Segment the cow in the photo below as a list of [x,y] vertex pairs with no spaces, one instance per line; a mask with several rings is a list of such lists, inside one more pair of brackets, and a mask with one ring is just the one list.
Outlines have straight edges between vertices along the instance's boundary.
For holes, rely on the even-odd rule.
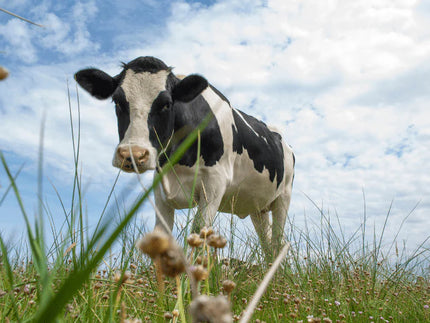
[[[159,59],[147,56],[138,58],[123,64],[121,73],[113,77],[100,69],[89,68],[78,71],[75,75],[76,82],[94,97],[103,100],[111,97],[115,105],[118,126],[119,142],[114,153],[112,164],[126,172],[142,173],[149,170],[159,171],[183,141],[208,115],[212,116],[200,135],[199,148],[197,141],[188,149],[171,171],[163,176],[161,182],[154,190],[155,206],[163,216],[169,228],[173,229],[175,209],[185,209],[190,207],[190,197],[196,202],[198,208],[192,227],[196,229],[203,225],[211,225],[218,211],[234,214],[241,218],[250,216],[266,255],[279,252],[283,242],[284,228],[291,197],[295,159],[292,149],[283,140],[280,133],[253,117],[231,106],[229,100],[203,77],[197,74],[176,77],[171,68]],[[156,226],[161,226],[160,218],[156,217]],[[268,215],[272,212],[272,224]]]

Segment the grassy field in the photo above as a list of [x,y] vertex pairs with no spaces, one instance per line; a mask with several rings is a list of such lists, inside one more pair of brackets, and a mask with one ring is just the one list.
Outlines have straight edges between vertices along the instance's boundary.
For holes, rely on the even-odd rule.
[[[226,238],[217,231],[226,232],[225,228],[215,228],[216,233],[191,235],[188,223],[176,231],[175,238],[159,232],[142,232],[134,225],[136,211],[146,200],[159,179],[138,197],[131,207],[120,214],[118,221],[110,221],[115,210],[101,212],[98,226],[90,233],[88,228],[79,174],[79,136],[72,133],[75,161],[75,180],[71,190],[73,203],[69,210],[64,207],[64,228],[49,227],[54,243],[47,245],[45,241],[49,206],[44,205],[41,183],[38,194],[40,203],[35,218],[29,218],[12,173],[5,158],[1,155],[1,164],[9,178],[9,188],[21,207],[21,215],[26,221],[27,238],[21,241],[6,242],[0,235],[0,322],[36,322],[218,322],[245,321],[258,322],[430,322],[430,309],[429,250],[427,240],[413,251],[398,246],[397,241],[386,242],[384,238],[384,229],[370,241],[366,236],[366,218],[354,234],[347,236],[333,227],[333,220],[322,212],[318,229],[301,230],[290,221],[286,237],[290,244],[286,257],[279,258],[272,264],[265,264],[255,234],[244,233],[237,229],[233,217]],[[195,130],[159,175],[168,170],[194,140],[199,140],[199,129]],[[40,145],[39,182],[43,177],[43,144]],[[258,287],[265,291],[260,299],[254,298]],[[267,274],[271,267],[275,275],[268,281]]]

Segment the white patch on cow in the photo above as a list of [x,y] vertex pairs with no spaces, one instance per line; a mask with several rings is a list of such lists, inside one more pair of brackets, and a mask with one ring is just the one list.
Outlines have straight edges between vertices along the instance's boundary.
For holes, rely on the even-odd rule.
[[[160,92],[166,90],[166,82],[169,71],[163,70],[156,73],[142,72],[136,73],[129,68],[126,72],[125,77],[121,86],[124,92],[130,108],[130,124],[126,131],[123,139],[119,144],[117,148],[124,147],[138,146],[149,151],[149,158],[142,171],[156,168],[157,151],[152,145],[149,138],[148,117],[153,101],[156,99]],[[120,167],[121,163],[115,150],[114,158],[112,163],[116,167]]]

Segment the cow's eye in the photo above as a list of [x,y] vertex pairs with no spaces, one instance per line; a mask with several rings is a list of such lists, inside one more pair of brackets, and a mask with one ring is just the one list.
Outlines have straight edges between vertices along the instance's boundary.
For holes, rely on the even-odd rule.
[[168,103],[167,103],[163,105],[161,110],[162,112],[168,110],[170,108],[171,104],[169,101]]
[[162,91],[154,101],[152,107],[152,111],[157,112],[163,112],[167,110],[171,107],[172,103],[172,100],[170,94],[166,91]]

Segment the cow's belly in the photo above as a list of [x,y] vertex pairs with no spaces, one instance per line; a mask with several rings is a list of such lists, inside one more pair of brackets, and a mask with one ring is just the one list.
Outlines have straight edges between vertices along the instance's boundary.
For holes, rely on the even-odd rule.
[[[235,214],[242,218],[252,214],[257,213],[263,210],[268,210],[275,199],[282,194],[283,182],[278,188],[275,176],[274,182],[270,181],[268,169],[264,169],[263,172],[258,172],[254,167],[252,160],[251,161],[245,151],[244,154],[235,156],[230,159],[230,163],[222,165],[207,167],[202,166],[196,179],[196,185],[193,190],[195,167],[179,166],[175,166],[175,173],[170,173],[163,178],[163,189],[165,194],[164,198],[167,203],[176,209],[185,209],[196,205],[201,198],[206,199],[206,196],[220,196],[217,194],[223,194],[218,210],[222,212]],[[194,191],[194,201],[190,203],[191,191]]]
[[233,180],[227,188],[220,206],[219,210],[223,212],[235,214],[242,218],[247,216],[247,215],[260,212],[264,210],[268,210],[273,202],[281,193],[282,184],[278,189],[275,178],[274,182],[270,181],[268,169],[264,169],[263,172],[258,172],[254,167],[252,161],[244,156],[245,157],[236,159],[236,161]]

